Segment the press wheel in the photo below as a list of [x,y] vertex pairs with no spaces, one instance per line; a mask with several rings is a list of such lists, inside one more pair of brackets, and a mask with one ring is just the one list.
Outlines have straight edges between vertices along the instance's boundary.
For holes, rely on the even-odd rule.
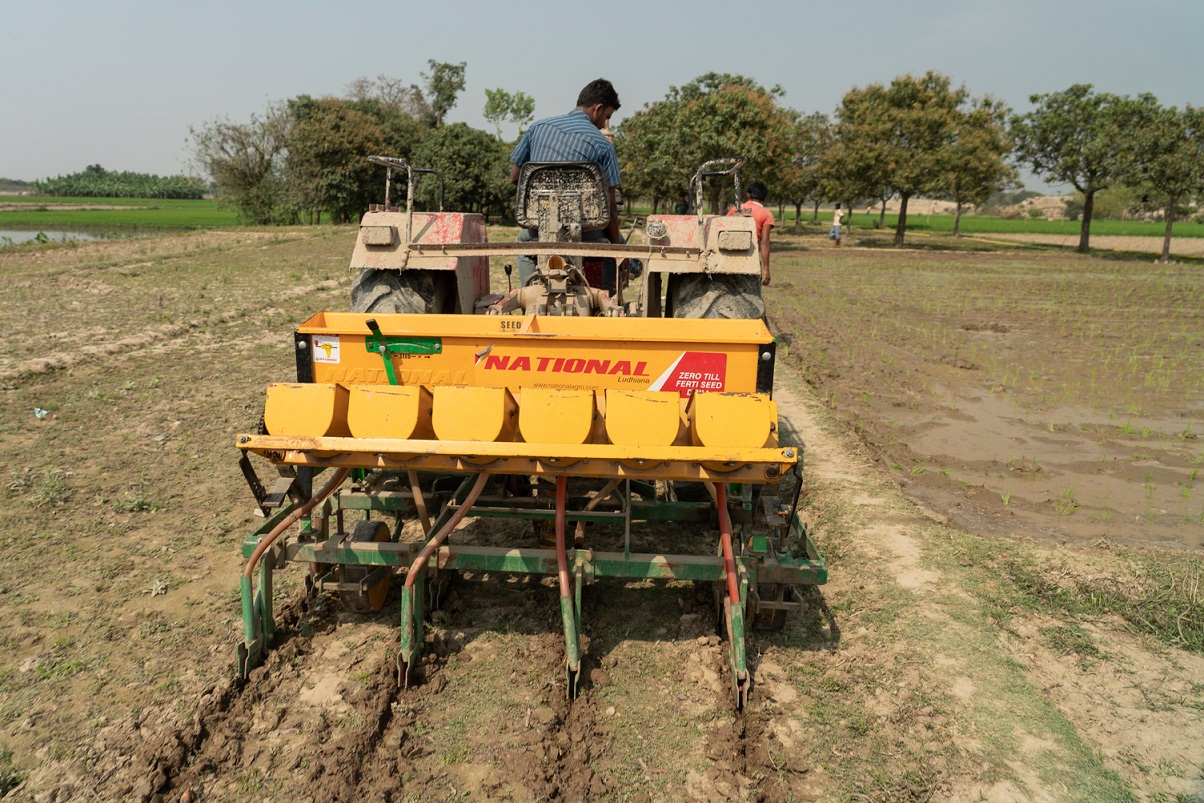
[[[353,611],[363,613],[380,610],[386,601],[393,572],[391,568],[381,579],[361,593],[357,590],[340,590],[339,595],[344,606]],[[349,538],[350,543],[388,542],[392,540],[389,527],[384,521],[378,520],[359,521],[355,526]],[[340,567],[340,583],[359,583],[371,573],[381,567],[367,564],[348,564]]]

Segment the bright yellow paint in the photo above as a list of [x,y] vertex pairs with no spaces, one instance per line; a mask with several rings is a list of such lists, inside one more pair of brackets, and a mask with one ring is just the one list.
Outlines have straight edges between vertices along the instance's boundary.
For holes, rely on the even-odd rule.
[[264,417],[264,423],[269,433],[282,436],[339,437],[350,435],[347,425],[348,389],[338,384],[270,384],[267,389]]
[[288,437],[239,435],[237,441],[238,448],[266,456],[276,463],[322,467],[347,467],[414,470],[457,473],[487,470],[500,474],[526,474],[707,481],[770,483],[778,481],[797,461],[797,450],[791,447],[759,448],[723,448],[696,446],[631,446],[608,444],[531,444],[522,442],[414,441],[379,439]]
[[359,438],[380,438],[423,439],[433,437],[432,416],[432,393],[428,388],[379,385],[352,385],[350,389],[347,414],[348,427],[352,436]]
[[696,445],[714,447],[762,447],[771,442],[771,435],[776,433],[777,412],[775,403],[765,395],[742,393],[706,393],[693,395],[688,411],[691,421],[691,442]]
[[473,387],[436,387],[433,391],[433,427],[436,439],[448,441],[492,442],[501,441],[508,442],[513,440],[517,415],[517,405],[511,393],[505,388]]
[[519,414],[519,429],[523,440],[532,443],[580,444],[591,441],[597,410],[594,390],[575,390],[552,388],[526,388],[521,391]]
[[439,338],[441,353],[420,356],[390,355],[395,375],[400,385],[506,387],[514,393],[525,387],[647,391],[683,360],[687,365],[698,355],[722,355],[721,390],[755,392],[761,346],[774,340],[761,320],[717,320],[571,317],[565,316],[409,315],[321,312],[297,328],[300,333],[340,343],[337,355],[311,349],[314,381],[347,384],[387,384],[389,380],[380,354],[364,347],[370,332],[364,321],[374,317],[384,336],[392,338]]
[[611,443],[627,446],[669,446],[677,441],[683,425],[680,413],[680,399],[678,393],[641,391],[628,391],[611,389],[606,392],[606,432]]

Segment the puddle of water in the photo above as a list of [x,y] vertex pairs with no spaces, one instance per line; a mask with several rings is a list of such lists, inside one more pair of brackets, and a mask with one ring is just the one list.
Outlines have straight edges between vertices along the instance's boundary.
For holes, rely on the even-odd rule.
[[[1005,397],[987,394],[956,399],[956,408],[899,422],[907,429],[910,449],[929,465],[941,465],[952,478],[1035,508],[1056,511],[1060,528],[1081,538],[1127,540],[1199,548],[1204,545],[1204,477],[1203,452],[1197,440],[1165,436],[1185,429],[1183,419],[1147,417],[1121,420],[1091,409],[1065,406],[1036,418]],[[1013,514],[1042,529],[1041,519],[1013,507]]]
[[70,230],[43,230],[0,230],[0,247],[22,244],[37,241],[59,243],[117,239],[125,239],[152,236],[163,231],[138,230],[132,229],[118,230],[94,230],[90,231]]
[[25,243],[41,239],[47,242],[64,242],[108,239],[116,236],[98,233],[75,231],[41,230],[32,231],[12,230],[0,230],[0,247]]

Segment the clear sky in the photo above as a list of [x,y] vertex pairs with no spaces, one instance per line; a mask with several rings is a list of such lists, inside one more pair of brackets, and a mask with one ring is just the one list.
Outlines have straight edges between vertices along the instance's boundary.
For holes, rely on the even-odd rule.
[[613,81],[623,102],[615,122],[707,71],[738,73],[785,90],[784,104],[804,112],[833,112],[847,89],[935,68],[977,95],[993,94],[1021,112],[1029,108],[1028,97],[1085,82],[1118,94],[1154,93],[1165,105],[1204,104],[1204,0],[851,0],[817,3],[795,0],[659,2],[441,1],[372,3],[137,0],[31,2],[0,0],[0,177],[30,180],[77,172],[88,165],[164,175],[189,172],[188,129],[224,116],[241,123],[273,102],[302,94],[340,96],[352,80],[382,74],[420,84],[429,59],[467,64],[466,86],[447,120],[489,129],[482,116],[486,87],[525,92],[535,99],[538,118],[570,109],[581,86],[600,75]]

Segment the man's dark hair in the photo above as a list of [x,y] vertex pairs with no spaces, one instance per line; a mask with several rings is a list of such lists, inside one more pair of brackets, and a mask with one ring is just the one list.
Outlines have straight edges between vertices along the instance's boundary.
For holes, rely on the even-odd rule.
[[620,107],[619,98],[610,80],[599,78],[589,83],[581,90],[577,102],[578,107],[589,107],[600,103],[617,111]]
[[750,198],[759,201],[764,201],[767,197],[767,186],[762,181],[754,181],[748,185],[747,193]]

